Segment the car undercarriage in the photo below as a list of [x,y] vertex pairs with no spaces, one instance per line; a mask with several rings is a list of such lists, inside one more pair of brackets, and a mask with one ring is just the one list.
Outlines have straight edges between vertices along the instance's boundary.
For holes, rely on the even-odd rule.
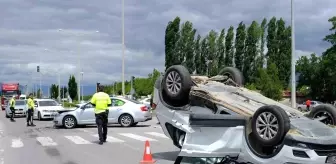
[[332,127],[335,125],[336,109],[329,105],[321,105],[315,108],[309,113],[304,113],[275,101],[268,98],[255,91],[251,91],[243,87],[243,78],[239,70],[231,67],[224,68],[219,75],[211,78],[204,76],[192,76],[183,66],[177,65],[169,68],[163,76],[158,79],[155,85],[153,103],[155,104],[157,112],[157,117],[165,134],[172,139],[174,145],[181,149],[179,157],[217,158],[217,163],[268,163],[272,162],[313,163],[328,163],[336,158],[336,130]]

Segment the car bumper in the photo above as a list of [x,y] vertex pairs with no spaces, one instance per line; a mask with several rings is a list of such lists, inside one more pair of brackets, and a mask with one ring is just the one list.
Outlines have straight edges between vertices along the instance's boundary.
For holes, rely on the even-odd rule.
[[41,112],[41,118],[44,119],[49,119],[53,118],[58,114],[55,112]]
[[63,121],[62,123],[63,117],[61,117],[58,115],[59,116],[55,116],[53,120],[54,125],[57,126],[63,126]]
[[[17,111],[16,109],[15,114],[15,116],[25,116],[26,115],[26,111]],[[10,111],[6,111],[7,113],[7,115],[11,115],[13,113]]]
[[134,117],[134,122],[143,122],[147,121],[152,120],[152,113],[151,115],[150,111],[146,111],[148,112],[144,112],[140,114],[137,114],[135,118]]

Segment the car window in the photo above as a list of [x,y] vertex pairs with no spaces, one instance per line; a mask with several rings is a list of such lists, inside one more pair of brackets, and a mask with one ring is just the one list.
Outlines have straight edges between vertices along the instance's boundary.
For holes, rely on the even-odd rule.
[[48,101],[49,100],[45,101],[39,101],[39,106],[58,106],[58,103],[55,101],[50,101],[52,100]]
[[113,99],[115,98],[111,99],[112,105],[113,106],[122,106],[126,103],[125,102],[119,99]]
[[25,105],[27,103],[24,101],[17,101],[16,100],[15,105]]
[[144,101],[149,102],[150,102],[150,99],[147,99]]
[[84,108],[93,108],[93,105],[90,103],[89,103],[85,105]]
[[311,102],[312,105],[317,104],[315,102]]

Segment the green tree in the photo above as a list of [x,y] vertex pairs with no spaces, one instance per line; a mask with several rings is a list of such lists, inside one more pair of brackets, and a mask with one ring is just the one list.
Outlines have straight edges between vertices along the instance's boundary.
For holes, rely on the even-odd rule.
[[166,69],[171,66],[178,63],[179,55],[176,50],[177,44],[178,41],[180,36],[179,37],[180,19],[179,17],[176,17],[174,20],[169,22],[166,28],[165,35],[165,65]]
[[225,41],[224,43],[225,35],[225,29],[222,29],[218,38],[216,42],[217,48],[217,52],[216,57],[218,60],[217,59],[217,64],[218,66],[216,71],[214,71],[218,73],[219,70],[224,66],[225,56]]
[[281,82],[278,77],[278,71],[276,65],[273,63],[271,63],[267,69],[259,68],[259,72],[258,73],[259,77],[256,80],[257,85],[255,86],[259,86],[256,88],[260,89],[261,93],[265,96],[272,99],[277,100],[281,100],[282,96],[282,87]]
[[265,40],[267,24],[267,20],[265,17],[262,22],[260,28],[261,28],[260,43],[261,41],[260,48],[260,55],[258,59],[258,68],[262,68],[264,66],[265,60],[265,56],[264,52],[265,50]]
[[61,98],[66,98],[67,96],[66,97],[67,94],[67,90],[68,92],[67,87],[61,87],[60,91],[61,93]]
[[243,69],[243,64],[245,49],[246,32],[246,28],[244,23],[242,22],[240,22],[236,30],[235,49],[236,47],[235,56],[235,67],[242,71]]
[[53,99],[57,99],[58,97],[58,85],[54,84],[52,84],[50,88],[50,97]]
[[216,53],[217,55],[217,49],[216,42],[218,35],[214,30],[211,30],[208,35],[207,38],[207,47],[208,51],[207,60],[209,62],[208,67],[208,72],[210,76],[212,76],[217,74],[217,67],[218,69],[217,62],[217,58]]
[[267,65],[268,67],[270,63],[276,63],[277,59],[277,39],[276,41],[277,37],[276,32],[277,28],[276,23],[276,18],[274,17],[272,17],[267,26],[268,26],[267,31],[267,38],[266,36],[267,44],[267,50],[268,48],[267,55]]
[[192,73],[194,70],[194,40],[196,32],[197,31],[193,28],[193,24],[191,22],[187,21],[181,25],[180,38],[178,42],[179,58],[179,63],[183,63],[186,66],[190,73]]
[[228,30],[227,34],[225,38],[225,66],[233,66],[234,47],[233,45],[234,37],[234,27],[232,26],[230,26]]
[[208,42],[207,44],[208,40],[206,36],[205,38],[202,39],[201,44],[201,50],[200,61],[200,65],[198,66],[200,71],[201,76],[202,75],[206,75],[207,73],[208,68],[207,65],[208,52],[209,52],[208,49]]
[[69,95],[72,100],[76,100],[75,99],[77,95],[77,86],[78,88],[76,80],[74,75],[71,75],[69,78],[68,85],[68,89]]
[[246,83],[250,83],[254,82],[256,74],[256,73],[258,70],[255,59],[256,59],[258,52],[258,43],[260,36],[260,28],[257,22],[255,21],[253,21],[249,27],[247,31],[247,37],[245,45],[246,46],[246,50],[244,58],[244,64],[243,71],[242,71],[244,76],[246,80]]
[[201,44],[200,46],[201,42],[200,44],[201,38],[202,37],[198,34],[197,38],[194,45],[194,52],[195,56],[194,59],[196,74],[198,74],[202,73],[201,62]]

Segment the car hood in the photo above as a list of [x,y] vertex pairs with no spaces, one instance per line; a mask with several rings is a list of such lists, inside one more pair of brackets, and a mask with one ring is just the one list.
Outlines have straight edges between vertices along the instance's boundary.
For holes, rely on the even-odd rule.
[[28,107],[25,105],[15,105],[15,109],[24,109]]
[[326,125],[321,122],[317,120],[313,120],[305,117],[300,117],[302,118],[291,119],[291,130],[287,135],[287,137],[304,142],[320,144],[336,144],[336,129],[330,126]]
[[58,110],[56,111],[64,109],[62,106],[44,106],[42,107],[38,107],[38,109],[43,110]]

